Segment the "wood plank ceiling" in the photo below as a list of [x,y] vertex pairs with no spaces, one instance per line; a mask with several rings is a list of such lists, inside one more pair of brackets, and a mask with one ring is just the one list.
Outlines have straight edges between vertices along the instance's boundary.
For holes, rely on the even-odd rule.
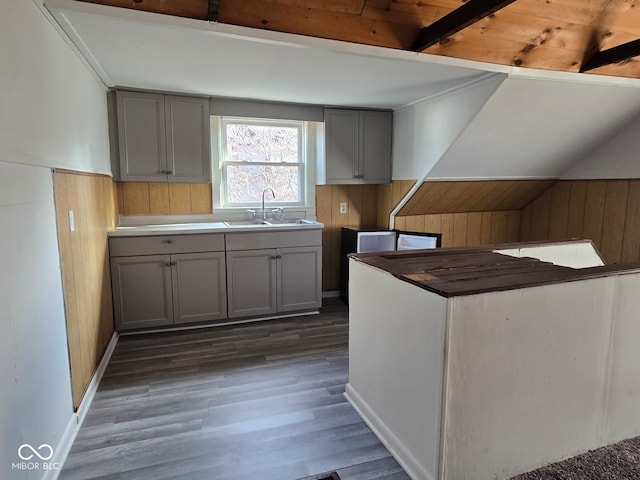
[[[513,66],[563,71],[578,72],[596,53],[640,39],[640,0],[515,0],[506,6],[427,48],[426,53]],[[89,2],[204,20],[211,18],[223,23],[392,48],[410,50],[422,29],[463,5],[468,0],[82,0]],[[636,78],[640,78],[640,55],[594,69],[588,73]]]

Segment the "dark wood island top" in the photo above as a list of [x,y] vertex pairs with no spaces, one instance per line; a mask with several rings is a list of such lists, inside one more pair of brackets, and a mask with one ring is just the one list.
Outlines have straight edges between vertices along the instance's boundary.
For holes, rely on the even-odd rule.
[[414,250],[353,254],[349,256],[355,260],[390,273],[399,279],[413,284],[444,297],[450,297],[516,289],[609,276],[640,272],[640,263],[621,265],[608,265],[584,268],[572,268],[529,257],[517,257],[495,252],[501,250],[551,245],[592,244],[587,240],[573,242],[527,243],[487,246],[472,248],[448,248],[425,250]]

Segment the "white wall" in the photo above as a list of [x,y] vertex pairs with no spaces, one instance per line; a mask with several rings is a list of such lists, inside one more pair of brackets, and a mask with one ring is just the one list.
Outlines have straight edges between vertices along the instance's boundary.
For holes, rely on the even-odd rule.
[[436,96],[394,111],[393,162],[392,176],[394,180],[411,180],[422,179],[448,149],[506,77],[501,74],[497,74],[445,94]]
[[636,118],[614,133],[612,137],[586,154],[582,161],[575,165],[562,175],[562,179],[606,179],[629,178],[640,178],[640,114]]
[[51,166],[87,171],[110,172],[105,89],[88,70],[32,1],[0,0],[0,141],[0,261],[0,320],[3,330],[0,340],[0,380],[3,390],[0,399],[0,478],[36,479],[44,476],[42,471],[21,472],[11,470],[11,464],[18,462],[17,449],[23,443],[50,444],[55,452],[54,461],[60,454],[60,441],[73,427],[75,421],[72,405],[63,300],[55,219]]
[[358,412],[413,478],[438,479],[443,388],[444,350],[447,309],[447,299],[413,285],[400,281],[391,274],[354,260],[349,260],[350,275],[349,382],[346,387],[346,396]]
[[469,125],[429,173],[429,179],[482,179],[559,177],[587,153],[640,113],[640,88],[630,87],[601,85],[554,80],[510,77],[502,83]]
[[0,22],[0,116],[0,160],[4,161],[104,173],[110,173],[105,87],[88,70],[45,17],[33,1],[22,1],[0,0],[1,15]]

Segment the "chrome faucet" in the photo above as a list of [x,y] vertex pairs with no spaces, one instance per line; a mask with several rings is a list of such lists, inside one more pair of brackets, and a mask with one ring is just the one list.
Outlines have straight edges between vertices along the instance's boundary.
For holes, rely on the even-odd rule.
[[270,190],[273,196],[273,198],[275,198],[275,194],[274,190],[270,187],[267,187],[263,189],[262,194],[262,209],[263,221],[266,221],[265,199],[265,193],[269,190]]

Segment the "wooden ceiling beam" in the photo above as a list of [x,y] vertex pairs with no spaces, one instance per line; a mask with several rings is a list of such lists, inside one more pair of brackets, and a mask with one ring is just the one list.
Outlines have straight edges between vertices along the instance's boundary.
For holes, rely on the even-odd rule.
[[207,20],[211,22],[217,22],[221,5],[222,0],[208,0],[208,9]]
[[601,51],[595,54],[587,61],[583,65],[580,70],[580,72],[584,72],[632,58],[640,55],[640,39],[639,39],[605,50]]
[[430,25],[422,28],[411,48],[414,52],[422,51],[487,16],[492,14],[510,4],[516,0],[469,0],[465,4],[446,15]]

